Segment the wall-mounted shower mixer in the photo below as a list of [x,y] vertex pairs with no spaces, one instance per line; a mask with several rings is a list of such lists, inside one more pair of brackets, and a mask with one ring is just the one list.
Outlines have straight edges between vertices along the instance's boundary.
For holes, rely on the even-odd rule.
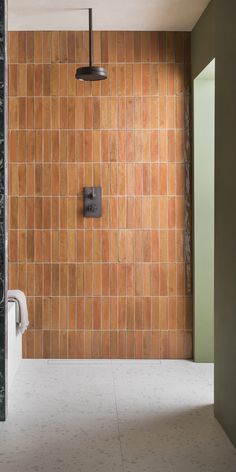
[[91,218],[100,218],[102,215],[102,205],[101,201],[102,195],[102,188],[100,187],[84,187],[84,217]]

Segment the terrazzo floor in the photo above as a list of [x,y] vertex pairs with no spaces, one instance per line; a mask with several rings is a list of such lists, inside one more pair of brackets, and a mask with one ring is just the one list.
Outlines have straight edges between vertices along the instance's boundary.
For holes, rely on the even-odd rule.
[[183,361],[52,361],[43,360],[35,361],[23,360],[10,393],[8,420],[4,423],[0,423],[0,472],[177,472],[236,472],[236,451],[213,416],[213,366]]

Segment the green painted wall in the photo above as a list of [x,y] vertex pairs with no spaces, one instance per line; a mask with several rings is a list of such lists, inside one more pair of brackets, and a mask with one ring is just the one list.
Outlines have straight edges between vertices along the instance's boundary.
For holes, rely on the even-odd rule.
[[215,158],[214,154],[215,126],[215,66],[213,60],[194,81],[194,360],[197,362],[214,362],[214,164]]
[[192,47],[193,77],[215,57],[216,65],[215,84],[216,88],[215,109],[215,285],[214,289],[215,341],[215,414],[236,447],[236,138],[236,59],[235,55],[236,33],[236,0],[213,0],[195,28],[192,35]]

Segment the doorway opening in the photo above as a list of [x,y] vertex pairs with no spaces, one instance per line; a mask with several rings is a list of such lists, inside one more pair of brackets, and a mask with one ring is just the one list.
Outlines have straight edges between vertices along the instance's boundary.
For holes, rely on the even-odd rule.
[[214,358],[214,172],[215,160],[214,156],[215,152],[215,58],[199,75],[194,82],[194,239],[194,267],[193,271],[194,275],[194,360],[197,362],[213,362]]

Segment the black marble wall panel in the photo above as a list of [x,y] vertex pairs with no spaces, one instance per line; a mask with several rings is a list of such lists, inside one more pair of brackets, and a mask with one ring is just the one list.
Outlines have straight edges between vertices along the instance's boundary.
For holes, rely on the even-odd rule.
[[6,152],[5,143],[5,94],[6,90],[5,85],[5,66],[6,56],[5,52],[6,48],[5,37],[5,19],[6,5],[4,0],[0,0],[0,5],[0,420],[5,420],[6,416],[7,395],[6,380],[6,341],[7,337],[6,314],[6,245],[6,217],[5,212],[6,204],[5,171],[6,167],[5,150]]

